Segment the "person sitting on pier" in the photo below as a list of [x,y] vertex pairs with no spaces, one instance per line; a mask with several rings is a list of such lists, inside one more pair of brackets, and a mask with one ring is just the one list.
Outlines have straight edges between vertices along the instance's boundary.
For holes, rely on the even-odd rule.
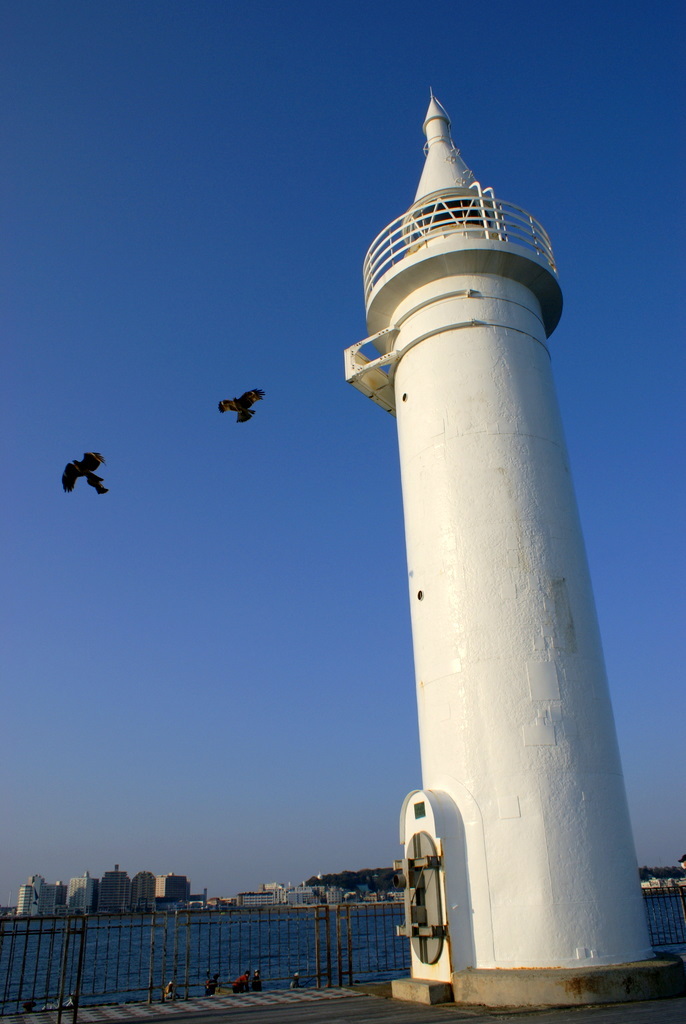
[[253,972],[252,983],[251,982],[252,990],[256,992],[262,991],[262,982],[259,969]]
[[219,974],[215,973],[210,979],[208,971],[208,976],[205,982],[205,994],[208,996],[214,996],[219,982]]
[[232,987],[234,993],[248,992],[249,990],[250,970],[245,972],[235,980]]

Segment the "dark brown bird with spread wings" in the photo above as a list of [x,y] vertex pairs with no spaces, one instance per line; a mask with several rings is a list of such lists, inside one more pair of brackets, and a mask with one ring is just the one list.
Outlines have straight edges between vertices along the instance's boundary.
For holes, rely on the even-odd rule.
[[70,493],[74,489],[77,479],[82,476],[86,478],[88,484],[96,489],[98,494],[107,493],[109,489],[102,485],[103,478],[93,472],[102,464],[106,464],[103,456],[96,452],[85,452],[82,461],[75,460],[66,465],[62,478],[63,490]]
[[254,414],[250,407],[258,401],[263,399],[265,391],[258,389],[245,392],[240,398],[227,399],[219,402],[218,407],[220,412],[233,411],[237,412],[237,422],[244,422],[250,419]]

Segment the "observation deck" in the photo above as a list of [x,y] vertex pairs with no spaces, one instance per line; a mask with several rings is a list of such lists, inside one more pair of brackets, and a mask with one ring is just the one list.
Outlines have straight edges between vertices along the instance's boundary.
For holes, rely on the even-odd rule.
[[539,300],[547,337],[553,332],[561,316],[562,298],[550,238],[540,223],[520,206],[497,199],[476,184],[470,188],[445,189],[427,196],[389,224],[372,242],[364,261],[363,274],[369,333],[379,332],[388,326],[393,312],[403,295],[430,280],[465,273],[497,274],[517,280],[531,289]]

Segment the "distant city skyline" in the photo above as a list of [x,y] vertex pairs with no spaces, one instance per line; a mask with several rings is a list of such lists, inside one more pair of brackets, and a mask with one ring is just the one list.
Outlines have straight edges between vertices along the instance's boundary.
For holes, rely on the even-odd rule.
[[[2,901],[33,873],[68,882],[73,872],[176,865],[211,894],[252,890],[265,878],[290,880],[393,862],[399,856],[398,821],[403,799],[422,782],[395,424],[344,381],[343,350],[366,336],[361,265],[374,238],[412,203],[424,162],[422,128],[431,88],[450,113],[454,142],[479,181],[541,222],[550,236],[566,304],[550,353],[596,598],[639,865],[671,864],[685,849],[686,789],[681,783],[684,541],[682,283],[683,135],[675,117],[681,92],[683,5],[504,3],[489,6],[489,23],[503,47],[461,45],[473,16],[443,0],[424,11],[408,4],[286,5],[252,3],[24,0],[3,6],[0,116],[5,144],[0,196],[4,246],[3,478],[7,483],[0,662],[3,684]],[[106,495],[84,485],[62,491],[64,465],[93,449],[106,457]],[[254,388],[265,393],[249,423],[218,413],[217,402]]]
[[[251,899],[250,897],[282,891],[282,897],[274,896],[273,903],[288,902],[283,893],[310,890],[307,879],[295,884],[291,882],[261,881],[252,889],[237,889],[211,893],[203,886],[193,894],[190,877],[171,873],[156,875],[147,871],[137,871],[130,879],[130,902],[126,909],[136,910],[150,909],[156,899],[165,902],[196,900],[202,895],[209,905],[238,899],[239,905],[262,905],[266,899]],[[48,914],[53,913],[56,903],[65,905],[75,912],[92,912],[104,909],[97,904],[101,879],[86,871],[83,876],[74,876],[66,883],[60,879],[51,883],[41,874],[32,875],[17,888],[17,899],[13,902],[10,890],[7,906],[17,906],[17,913],[30,913],[32,904],[37,912]],[[671,865],[638,865],[642,869],[686,866],[686,857],[679,856]],[[321,872],[317,875],[308,876],[309,880],[325,878],[329,873]],[[317,889],[324,890],[339,888],[324,882]],[[44,882],[41,891],[34,892],[37,878]],[[147,888],[143,876],[149,876],[152,885]],[[114,872],[104,872],[111,874],[119,872],[119,865],[115,865]],[[301,898],[290,902],[312,902]],[[55,898],[60,887],[62,899]],[[402,892],[398,890],[397,899],[402,899]],[[361,873],[367,869],[352,869]],[[340,887],[341,899],[345,890]],[[327,902],[339,902],[330,898]],[[376,864],[376,869],[385,867]]]
[[[33,916],[92,913],[123,913],[161,909],[179,906],[216,906],[226,904],[245,906],[289,904],[340,903],[350,894],[344,886],[324,881],[316,882],[317,876],[296,885],[280,882],[261,882],[256,889],[209,895],[206,888],[192,894],[190,880],[184,875],[169,874],[156,876],[146,871],[138,872],[131,878],[116,863],[114,869],[103,873],[102,878],[94,877],[87,871],[83,875],[71,878],[68,884],[61,881],[50,883],[40,874],[29,876],[27,882],[19,886],[16,910],[17,916]],[[366,874],[353,885],[369,899],[380,888],[384,892],[389,887]],[[385,899],[402,901],[402,892],[385,892]],[[348,886],[353,884],[346,876]],[[389,866],[386,875],[393,870]]]
[[[67,883],[61,880],[51,883],[41,874],[30,875],[26,881],[17,888],[17,913],[52,913],[56,907],[62,906],[71,911],[79,913],[98,911],[105,912],[118,912],[124,910],[154,908],[157,902],[172,902],[187,901],[191,899],[191,883],[188,876],[170,873],[156,875],[146,870],[138,871],[132,877],[116,863],[113,869],[105,870],[100,877],[94,876],[87,870],[80,876],[71,876]],[[8,906],[12,903],[11,892]]]

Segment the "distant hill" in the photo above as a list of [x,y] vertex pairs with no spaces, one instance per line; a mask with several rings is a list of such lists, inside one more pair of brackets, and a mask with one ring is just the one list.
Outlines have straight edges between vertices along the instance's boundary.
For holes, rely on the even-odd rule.
[[[393,891],[393,881],[394,869],[390,867],[380,867],[371,869],[351,870],[309,877],[305,884],[312,886],[335,886],[351,892],[385,892]],[[679,865],[674,866],[652,867],[643,866],[639,868],[639,874],[641,881],[665,878],[686,878],[686,873]]]
[[346,891],[369,892],[387,892],[393,890],[393,881],[394,869],[390,867],[373,868],[356,871],[345,871],[317,876],[313,876],[304,883],[311,886],[334,886],[342,888]]

